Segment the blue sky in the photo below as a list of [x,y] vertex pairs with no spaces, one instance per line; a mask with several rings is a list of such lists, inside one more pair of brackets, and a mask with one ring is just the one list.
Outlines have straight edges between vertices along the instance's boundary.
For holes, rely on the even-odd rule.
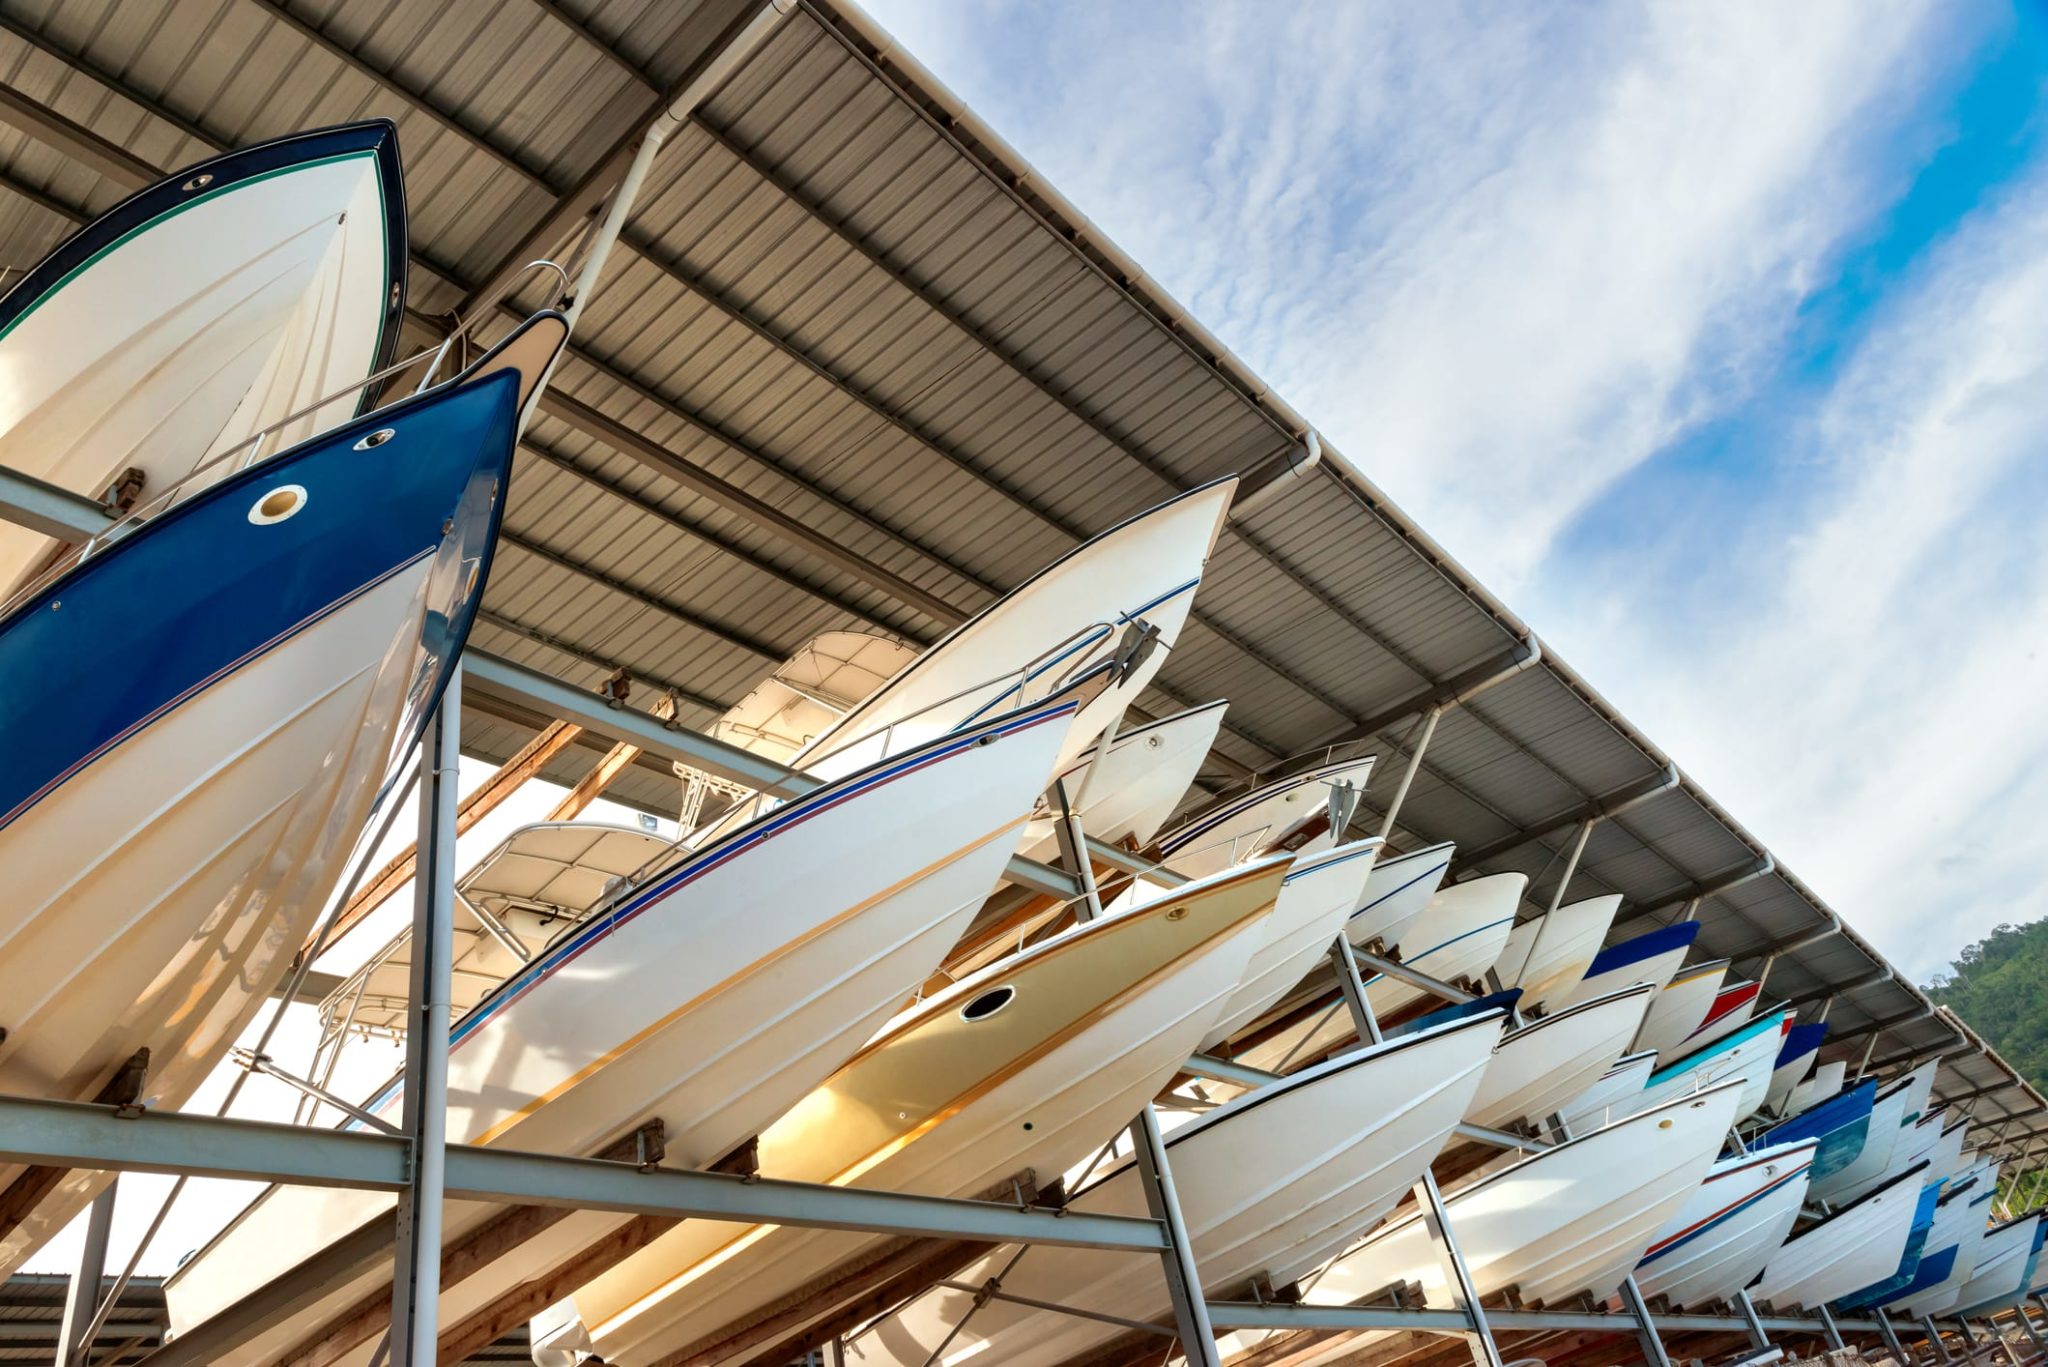
[[1921,979],[1994,924],[2048,915],[2041,872],[2048,794],[2048,520],[2048,19],[2040,7],[1918,3],[1549,6],[869,0],[879,19],[1067,194],[1888,953]]

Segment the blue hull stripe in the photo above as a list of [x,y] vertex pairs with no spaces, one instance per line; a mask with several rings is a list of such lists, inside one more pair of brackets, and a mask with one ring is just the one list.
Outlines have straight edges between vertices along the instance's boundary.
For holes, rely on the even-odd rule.
[[1588,979],[1619,970],[1683,947],[1689,947],[1697,938],[1702,923],[1695,921],[1685,921],[1655,930],[1601,950],[1589,966],[1584,976]]

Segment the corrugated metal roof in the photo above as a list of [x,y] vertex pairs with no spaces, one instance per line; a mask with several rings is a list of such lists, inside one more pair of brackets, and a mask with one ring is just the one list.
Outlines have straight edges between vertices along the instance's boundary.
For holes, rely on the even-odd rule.
[[[621,666],[645,687],[677,689],[683,724],[702,726],[814,632],[863,627],[924,643],[1084,537],[1185,488],[1295,449],[1306,426],[912,61],[880,47],[861,16],[828,0],[807,0],[670,141],[557,381],[580,406],[544,413],[521,457],[478,646],[592,686]],[[0,81],[152,169],[303,126],[382,113],[400,122],[416,251],[412,303],[424,326],[514,259],[531,227],[592,173],[750,5],[740,1],[399,5],[356,0],[183,0],[142,8],[99,0],[21,0],[0,17]],[[1385,714],[1521,644],[1527,629],[1333,451],[1322,466],[1223,534],[1193,622],[1143,704],[1154,712],[1228,696],[1227,767],[1267,769],[1382,720],[1374,745],[1385,757],[1367,805],[1391,792],[1413,714]],[[1670,760],[1561,661],[1545,660],[1443,716],[1402,814],[1402,838],[1495,848],[1482,869],[1520,868],[1545,892],[1591,805],[1658,779]],[[1837,988],[1829,1018],[1858,1057],[1884,1021],[1872,1058],[1894,1068],[1954,1036],[1917,993],[1851,934],[1810,938],[1835,915],[1782,866],[1708,897],[1699,953],[1737,955],[1756,974],[1774,945],[1808,941],[1768,962],[1770,991],[1814,1014]],[[1669,921],[1691,893],[1755,869],[1766,850],[1689,780],[1596,826],[1571,892],[1617,891]],[[0,135],[0,266],[29,265],[65,228],[125,192],[121,175],[54,148],[31,127]],[[503,756],[530,734],[520,720],[477,716],[464,731],[475,752]],[[622,779],[619,797],[666,808],[675,779],[651,764]],[[2040,1100],[2011,1086],[1962,1103],[1988,1121]],[[573,778],[601,749],[576,747],[549,771]],[[858,558],[825,554],[763,510]]]

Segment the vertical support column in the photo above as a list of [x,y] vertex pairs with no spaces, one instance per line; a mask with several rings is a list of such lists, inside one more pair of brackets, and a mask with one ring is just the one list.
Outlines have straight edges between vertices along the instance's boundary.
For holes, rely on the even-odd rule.
[[[1167,1228],[1169,1247],[1161,1252],[1162,1269],[1173,1308],[1182,1354],[1190,1367],[1221,1367],[1213,1328],[1175,1189],[1162,1132],[1151,1104],[1145,1105],[1129,1128],[1149,1214]],[[1068,801],[1063,782],[1056,781],[1053,788],[1059,815],[1056,827],[1062,858],[1081,884],[1081,895],[1074,908],[1078,922],[1089,922],[1102,915],[1099,893],[1080,820]]]
[[1872,1314],[1878,1325],[1881,1334],[1888,1348],[1902,1367],[1910,1367],[1915,1359],[1907,1350],[1885,1311],[1882,1307],[1873,1307]]
[[1077,922],[1093,921],[1103,913],[1098,890],[1079,817],[1069,800],[1064,779],[1054,781],[1052,790],[1057,811],[1055,834],[1062,863],[1075,875],[1081,887],[1081,895],[1074,908]]
[[58,1361],[64,1367],[70,1367],[90,1361],[90,1343],[87,1338],[94,1315],[104,1274],[111,1227],[117,1197],[118,1179],[117,1175],[94,1200],[89,1210],[85,1237],[78,1264],[67,1290],[61,1322]]
[[1942,1336],[1931,1315],[1921,1317],[1920,1323],[1929,1341],[1935,1360],[1942,1363],[1949,1363],[1952,1359],[1943,1341]]
[[1654,1321],[1634,1278],[1630,1276],[1622,1281],[1620,1294],[1624,1307],[1636,1322],[1636,1334],[1647,1364],[1651,1367],[1671,1367],[1671,1362],[1663,1346]]
[[1854,1082],[1860,1082],[1866,1073],[1878,1039],[1883,1030],[1872,1030],[1869,1040],[1859,1062],[1854,1078]]
[[1830,1348],[1838,1350],[1845,1348],[1847,1345],[1831,1312],[1825,1304],[1821,1304],[1817,1309]]
[[[1426,1168],[1413,1190],[1459,1309],[1468,1322],[1467,1342],[1476,1367],[1503,1367],[1503,1362],[1472,1278],[1447,1216],[1433,1172]],[[1342,994],[1359,1039],[1378,1044],[1383,1038],[1349,943],[1340,931],[1330,951]]]
[[1172,1302],[1182,1354],[1190,1367],[1221,1367],[1214,1333],[1167,1160],[1164,1142],[1153,1107],[1147,1104],[1131,1127],[1136,1160],[1150,1215],[1167,1227],[1171,1247],[1162,1253],[1162,1262]]
[[445,1166],[448,1035],[451,1014],[452,936],[459,748],[460,664],[456,664],[430,726],[422,752],[411,969],[411,1000],[404,1087],[404,1127],[411,1147],[410,1184],[399,1194],[391,1331],[392,1367],[433,1367],[437,1360],[439,1275]]
[[1767,1351],[1771,1346],[1755,1307],[1746,1290],[1737,1292],[1734,1303],[1742,1318],[1753,1349],[1759,1352]]
[[1976,1339],[1964,1317],[1958,1315],[1954,1320],[1964,1344],[1966,1357],[1974,1357],[1977,1346]]

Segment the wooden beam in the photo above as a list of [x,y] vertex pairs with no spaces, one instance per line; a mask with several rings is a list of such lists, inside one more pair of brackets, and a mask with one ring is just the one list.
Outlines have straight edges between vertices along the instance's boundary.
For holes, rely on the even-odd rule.
[[[458,837],[474,827],[578,737],[582,727],[558,720],[549,723],[473,792],[462,798],[458,805],[456,828]],[[329,949],[413,878],[416,869],[417,845],[409,845],[355,892],[340,915],[328,944]]]
[[[56,1188],[72,1169],[58,1166],[33,1165],[24,1168],[13,1182],[0,1192],[0,1238],[10,1233]],[[150,1049],[146,1047],[136,1050],[92,1098],[95,1104],[130,1107],[141,1097],[150,1059]]]
[[[642,747],[626,742],[619,742],[550,810],[545,819],[549,821],[572,821],[589,807],[620,774],[632,765],[643,752]],[[676,699],[664,694],[655,704],[650,713],[663,721],[672,721],[676,714]]]
[[[511,1206],[443,1248],[439,1285],[446,1288],[457,1284],[574,1213],[566,1207]],[[328,1367],[384,1331],[389,1326],[392,1295],[386,1280],[276,1360],[278,1367]],[[657,1119],[612,1143],[592,1157],[606,1161],[642,1163],[659,1161],[663,1145],[663,1124]]]

